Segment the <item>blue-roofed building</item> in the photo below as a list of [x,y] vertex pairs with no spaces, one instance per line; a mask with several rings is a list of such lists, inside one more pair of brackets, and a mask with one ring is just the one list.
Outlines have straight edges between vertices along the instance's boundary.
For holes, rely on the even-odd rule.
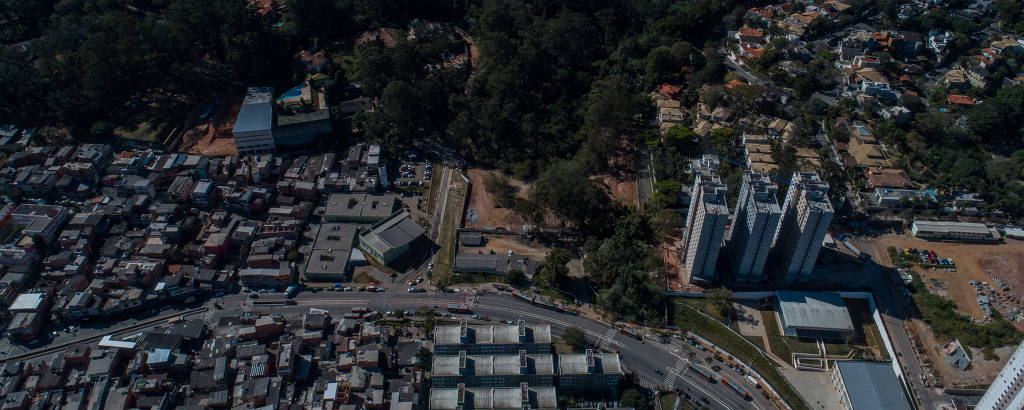
[[268,87],[250,87],[248,91],[235,123],[232,133],[234,137],[237,153],[242,154],[269,152],[275,150],[275,143],[272,132],[273,124],[272,89]]
[[890,363],[847,361],[837,361],[830,371],[833,385],[839,392],[841,403],[845,409],[852,410],[870,409],[875,410],[910,410],[911,408],[893,368]]

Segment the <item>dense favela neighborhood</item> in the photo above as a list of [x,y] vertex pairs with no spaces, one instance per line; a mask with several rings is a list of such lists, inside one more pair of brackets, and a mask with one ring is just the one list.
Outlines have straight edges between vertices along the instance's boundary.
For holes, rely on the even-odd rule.
[[0,0],[0,410],[198,409],[441,410],[502,409],[882,409],[1024,409],[1024,5],[1018,0],[635,1],[421,0]]

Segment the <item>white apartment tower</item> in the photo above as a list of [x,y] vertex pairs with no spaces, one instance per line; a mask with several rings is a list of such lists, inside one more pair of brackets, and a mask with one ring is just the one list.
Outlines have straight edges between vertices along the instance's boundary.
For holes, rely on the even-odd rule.
[[980,410],[997,410],[1020,409],[1024,408],[1024,343],[1021,343],[993,382],[981,398],[975,409]]
[[766,173],[744,173],[741,188],[736,206],[734,220],[731,226],[727,247],[733,274],[736,281],[745,283],[756,282],[764,279],[764,270],[773,239],[782,214],[776,198],[777,188]]
[[684,271],[691,283],[700,283],[709,282],[717,279],[716,265],[724,234],[724,230],[729,214],[726,201],[727,187],[721,181],[717,173],[719,162],[716,156],[706,154],[702,159],[691,161],[691,170],[695,180],[686,222],[686,228],[683,240],[681,256],[684,266]]
[[805,172],[794,172],[782,209],[783,214],[775,235],[772,253],[774,278],[779,280],[804,282],[811,279],[810,274],[814,266],[824,238],[833,216],[834,210],[827,196],[829,185],[821,180],[817,173]]

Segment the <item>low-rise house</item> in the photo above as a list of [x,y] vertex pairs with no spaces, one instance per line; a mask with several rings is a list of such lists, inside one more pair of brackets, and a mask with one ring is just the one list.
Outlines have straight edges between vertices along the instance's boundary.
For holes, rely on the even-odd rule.
[[900,208],[915,207],[921,204],[927,204],[936,202],[936,198],[929,191],[921,190],[891,189],[893,188],[875,188],[873,195],[873,201],[875,205],[886,208]]
[[868,167],[864,172],[868,187],[873,189],[878,188],[905,189],[914,189],[915,185],[905,170],[899,169],[888,168]]
[[478,273],[505,276],[514,271],[523,272],[527,277],[531,277],[539,271],[540,263],[528,259],[519,255],[493,254],[473,254],[467,253],[456,255],[453,271],[460,273]]

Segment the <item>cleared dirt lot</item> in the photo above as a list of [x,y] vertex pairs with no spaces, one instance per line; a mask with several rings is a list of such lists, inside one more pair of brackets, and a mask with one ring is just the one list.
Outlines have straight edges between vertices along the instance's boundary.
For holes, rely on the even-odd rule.
[[[930,292],[941,295],[957,303],[960,310],[976,318],[982,318],[981,309],[977,303],[975,289],[969,284],[970,280],[993,282],[985,272],[986,269],[1007,282],[1013,295],[1019,300],[1024,290],[1024,242],[1011,240],[1001,244],[980,244],[932,242],[901,235],[891,235],[865,241],[855,241],[855,245],[873,254],[880,264],[892,266],[887,251],[888,247],[925,249],[934,250],[939,256],[952,258],[957,265],[957,272],[925,269],[915,265],[914,270],[920,274]],[[1001,359],[993,361],[985,360],[981,350],[972,348],[969,353],[972,360],[970,369],[966,371],[955,370],[945,362],[939,347],[949,341],[937,339],[923,320],[911,320],[907,330],[920,341],[935,374],[940,377],[945,387],[966,387],[990,383],[1003,366],[1015,347],[1011,346],[995,349],[995,353]],[[1019,329],[1024,329],[1024,324],[1012,322]]]
[[972,280],[992,283],[992,279],[984,273],[987,269],[1010,285],[1010,293],[1019,300],[1024,296],[1024,242],[1011,240],[1001,244],[977,244],[928,241],[902,235],[889,235],[866,241],[858,241],[856,245],[874,249],[870,252],[881,259],[880,263],[891,266],[887,251],[888,247],[926,249],[933,250],[940,257],[952,258],[956,264],[956,272],[925,269],[918,266],[914,267],[928,286],[934,292],[932,279],[941,284],[943,290],[948,294],[948,298],[956,303],[962,311],[980,320],[984,316],[977,302],[975,289],[968,283]]
[[608,175],[601,175],[603,182],[609,187],[609,196],[615,201],[625,206],[629,206],[636,207],[637,203],[637,195],[636,184],[631,174],[627,175],[616,176]]
[[510,249],[515,254],[524,256],[532,260],[539,261],[543,260],[549,249],[545,248],[539,244],[526,241],[515,235],[506,235],[484,234],[487,239],[484,247],[470,247],[460,246],[459,253],[468,253],[475,254],[479,252],[488,253],[492,251],[495,253],[507,253]]
[[[494,171],[479,169],[468,169],[466,173],[472,184],[471,188],[469,204],[467,208],[467,212],[475,212],[475,221],[468,214],[465,223],[465,227],[473,228],[496,227],[502,227],[514,232],[520,232],[525,221],[516,212],[510,209],[499,207],[493,196],[487,193],[485,180],[489,174],[504,175],[498,171]],[[509,177],[510,184],[519,189],[517,196],[525,198],[529,185]]]
[[223,104],[217,103],[212,103],[204,118],[194,118],[189,129],[185,130],[182,136],[182,143],[179,149],[182,152],[196,153],[211,156],[237,155],[231,131],[244,99],[244,95],[224,94],[217,100],[228,102]]

